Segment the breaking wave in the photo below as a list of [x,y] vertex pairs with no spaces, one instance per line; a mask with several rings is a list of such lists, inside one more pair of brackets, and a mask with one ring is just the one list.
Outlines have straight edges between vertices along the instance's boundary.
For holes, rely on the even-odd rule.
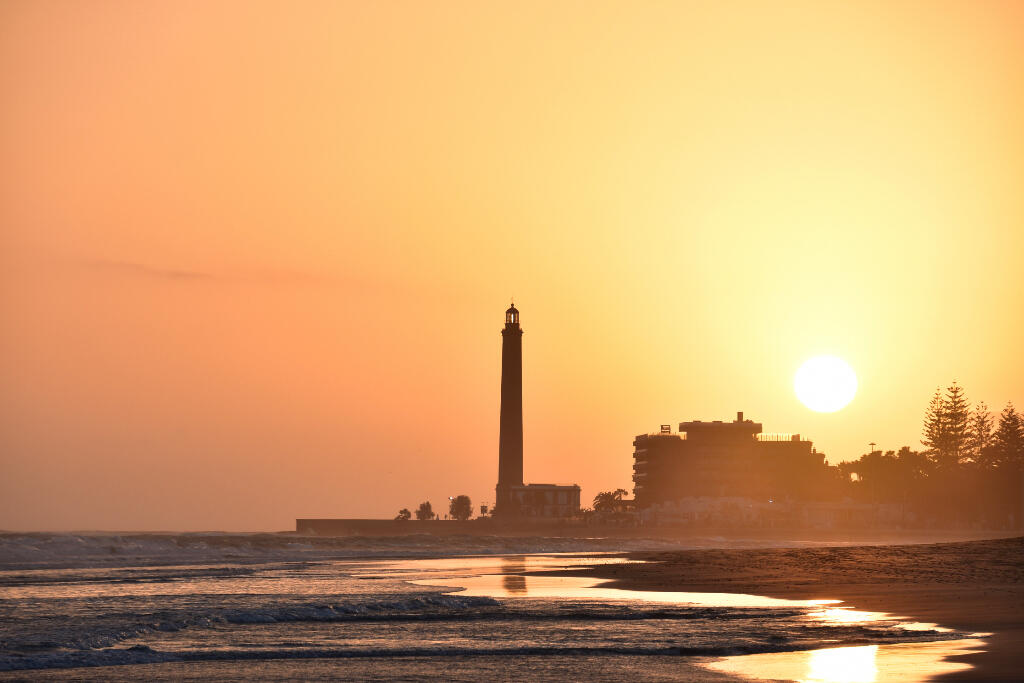
[[403,537],[302,537],[285,534],[0,534],[0,647],[0,672],[159,663],[331,659],[419,658],[434,659],[545,656],[572,658],[714,656],[806,650],[815,648],[955,639],[965,634],[927,627],[910,630],[896,618],[846,623],[812,619],[806,606],[742,607],[570,597],[545,598],[522,595],[496,598],[462,594],[443,587],[424,588],[419,578],[496,572],[512,581],[528,565],[497,558],[396,562],[393,558],[606,551],[664,547],[663,542],[640,540],[416,535]]
[[[448,619],[460,612],[498,607],[498,601],[493,598],[436,594],[412,594],[393,600],[339,602],[324,604],[304,604],[255,609],[214,609],[203,613],[185,616],[181,615],[107,628],[92,628],[86,633],[71,633],[62,638],[39,641],[17,636],[0,641],[0,671],[13,669],[103,665],[111,658],[132,663],[144,663],[152,661],[180,661],[180,653],[153,660],[153,649],[146,647],[114,648],[118,643],[148,634],[175,632],[191,628],[209,628],[219,625],[258,625],[305,622],[340,622],[402,620]],[[57,650],[43,653],[42,649]]]
[[0,671],[11,671],[37,669],[52,669],[180,662],[277,660],[292,659],[402,658],[425,657],[561,656],[604,655],[661,656],[726,656],[772,652],[795,651],[803,648],[783,645],[751,647],[745,646],[723,647],[631,647],[625,646],[468,648],[442,647],[349,649],[345,648],[270,648],[258,650],[240,649],[228,649],[191,652],[164,652],[145,646],[137,646],[89,651],[68,651],[16,658],[7,657],[0,659]]
[[[801,609],[725,608],[586,602],[558,603],[425,593],[402,596],[396,599],[300,604],[256,609],[214,609],[192,616],[144,621],[72,635],[57,642],[0,642],[0,671],[158,663],[243,660],[498,656],[548,655],[552,656],[613,655],[650,656],[718,656],[803,650],[825,643],[833,647],[897,642],[947,640],[955,635],[938,629],[908,631],[894,624],[828,626],[800,622]],[[190,629],[313,622],[334,623],[386,622],[390,627],[427,622],[479,622],[465,628],[498,632],[508,623],[527,624],[562,629],[573,624],[679,621],[678,645],[651,642],[524,645],[516,642],[474,646],[411,644],[398,644],[394,647],[337,647],[286,641],[257,648],[222,647],[166,650],[143,644],[118,646],[127,641]]]
[[418,557],[445,555],[592,552],[622,552],[680,547],[678,543],[656,539],[588,538],[529,536],[473,536],[418,534],[399,536],[366,536],[322,537],[264,533],[242,534],[210,533],[167,534],[151,533],[125,534],[91,533],[0,533],[0,568],[13,569],[123,566],[127,563],[143,565],[227,562],[252,562],[367,558]]

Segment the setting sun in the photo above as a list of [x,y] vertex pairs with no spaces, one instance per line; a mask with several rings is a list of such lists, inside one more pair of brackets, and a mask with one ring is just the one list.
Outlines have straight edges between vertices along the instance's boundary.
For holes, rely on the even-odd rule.
[[846,406],[853,398],[857,389],[857,378],[851,367],[843,360],[833,356],[818,356],[808,360],[797,371],[794,381],[795,394],[805,406],[817,412],[835,412]]

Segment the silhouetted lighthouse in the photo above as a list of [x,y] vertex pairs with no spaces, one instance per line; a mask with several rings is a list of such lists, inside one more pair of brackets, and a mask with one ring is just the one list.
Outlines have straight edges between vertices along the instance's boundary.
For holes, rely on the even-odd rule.
[[499,448],[499,472],[496,494],[495,513],[501,515],[517,514],[519,505],[513,503],[512,487],[523,487],[523,429],[522,406],[522,330],[519,324],[519,312],[513,304],[506,312],[505,326],[502,332],[502,359]]

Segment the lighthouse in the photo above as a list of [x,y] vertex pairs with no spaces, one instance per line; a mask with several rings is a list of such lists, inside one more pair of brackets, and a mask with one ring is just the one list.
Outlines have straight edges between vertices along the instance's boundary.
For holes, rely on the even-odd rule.
[[519,321],[519,312],[513,304],[506,310],[504,327],[502,331],[502,355],[499,448],[499,469],[496,496],[495,513],[504,516],[516,514],[519,506],[513,502],[513,487],[523,487],[523,423],[522,400],[522,331]]

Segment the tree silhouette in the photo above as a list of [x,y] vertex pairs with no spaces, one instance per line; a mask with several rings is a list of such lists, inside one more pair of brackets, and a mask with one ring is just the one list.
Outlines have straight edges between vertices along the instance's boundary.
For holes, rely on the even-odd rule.
[[1024,419],[1015,409],[1011,401],[1001,412],[998,427],[993,435],[991,449],[993,453],[993,459],[996,465],[1008,466],[1020,468],[1024,465]]
[[613,491],[598,492],[593,501],[593,509],[598,512],[614,512],[623,497],[629,493],[625,489],[620,488]]
[[423,521],[433,519],[434,513],[430,501],[426,501],[421,503],[415,513],[417,520]]
[[970,433],[970,405],[966,398],[963,389],[954,381],[947,391],[943,406],[945,433],[945,442],[940,463],[948,466],[959,464],[968,456],[968,445]]
[[870,502],[903,502],[919,489],[934,466],[926,455],[911,450],[905,446],[897,452],[891,451],[884,452],[874,451],[863,455],[856,461],[840,463],[838,467],[848,482],[852,473],[857,475],[856,481],[852,483],[853,491],[860,499]]
[[395,520],[400,521],[407,521],[411,519],[411,512],[406,508],[402,508],[399,512],[395,518]]
[[452,518],[458,520],[468,520],[472,515],[472,504],[470,498],[466,495],[459,495],[451,500],[450,505],[449,513]]
[[929,455],[933,455],[940,450],[944,440],[944,409],[941,391],[937,386],[925,414],[923,432],[921,442],[926,448]]
[[987,406],[983,401],[978,403],[971,415],[968,445],[968,450],[974,463],[983,466],[990,466],[991,446],[992,441],[993,421],[991,414],[988,410]]
[[968,444],[970,433],[970,407],[962,388],[954,381],[947,389],[945,396],[937,389],[926,411],[922,442],[926,447],[929,455],[937,465],[944,467],[953,467],[964,461],[968,456]]

